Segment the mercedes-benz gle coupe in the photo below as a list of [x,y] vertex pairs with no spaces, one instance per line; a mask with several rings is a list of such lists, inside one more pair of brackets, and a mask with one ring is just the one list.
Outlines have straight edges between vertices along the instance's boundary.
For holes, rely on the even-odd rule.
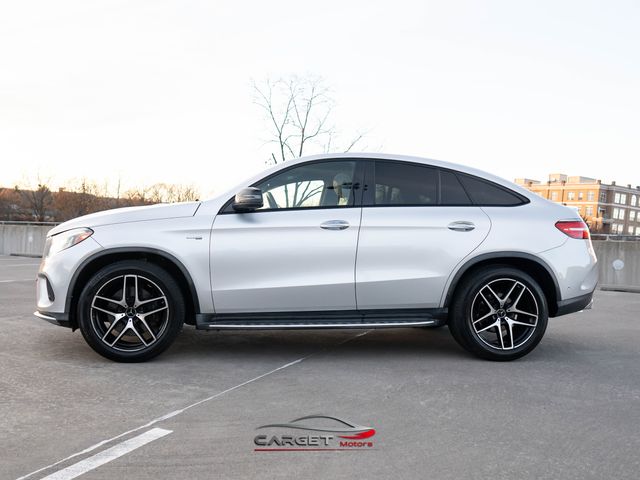
[[513,360],[531,352],[542,339],[549,318],[589,308],[597,281],[596,259],[587,227],[575,210],[547,200],[508,181],[473,168],[423,158],[377,154],[333,154],[298,159],[279,164],[222,195],[208,201],[116,209],[80,217],[57,226],[49,232],[37,281],[37,317],[79,330],[94,351],[114,360],[127,362],[149,360],[169,347],[185,323],[203,330],[436,327],[446,325],[460,346],[480,357],[493,360]]

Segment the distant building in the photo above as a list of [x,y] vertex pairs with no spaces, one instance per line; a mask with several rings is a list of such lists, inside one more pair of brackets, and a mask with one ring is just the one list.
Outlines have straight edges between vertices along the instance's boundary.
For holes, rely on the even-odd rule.
[[586,221],[592,232],[597,233],[628,235],[640,235],[640,187],[624,186],[616,185],[616,181],[609,184],[603,184],[600,180],[579,176],[569,176],[557,173],[549,175],[548,181],[544,182],[525,178],[515,179],[515,183],[519,184],[549,200],[575,208]]

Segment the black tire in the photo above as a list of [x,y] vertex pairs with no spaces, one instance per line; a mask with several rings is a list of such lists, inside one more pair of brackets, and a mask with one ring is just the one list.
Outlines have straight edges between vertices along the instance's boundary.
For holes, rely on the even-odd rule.
[[456,291],[450,312],[449,328],[455,340],[465,349],[481,358],[497,361],[508,361],[517,359],[531,352],[543,338],[548,322],[548,307],[545,295],[537,282],[529,275],[517,269],[506,266],[487,266],[473,272],[461,282]]
[[185,316],[184,299],[178,284],[165,270],[154,264],[136,260],[124,260],[112,264],[100,270],[93,275],[82,291],[78,304],[77,315],[79,327],[87,343],[98,353],[109,359],[121,362],[140,362],[148,360],[160,354],[170,346],[182,328]]

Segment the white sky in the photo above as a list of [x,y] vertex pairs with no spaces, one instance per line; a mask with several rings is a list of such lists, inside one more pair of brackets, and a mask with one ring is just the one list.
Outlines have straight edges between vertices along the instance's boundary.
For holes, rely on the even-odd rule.
[[25,177],[51,178],[54,185],[82,176],[113,183],[121,176],[125,188],[157,182],[194,183],[206,197],[261,170],[270,151],[264,144],[266,122],[252,100],[250,80],[307,73],[324,76],[337,104],[334,120],[344,134],[360,129],[372,129],[366,142],[388,152],[418,155],[472,165],[510,179],[523,176],[542,179],[552,171],[640,185],[640,3],[636,1],[402,1],[345,0],[299,1],[76,0],[0,0],[0,185],[9,186]]

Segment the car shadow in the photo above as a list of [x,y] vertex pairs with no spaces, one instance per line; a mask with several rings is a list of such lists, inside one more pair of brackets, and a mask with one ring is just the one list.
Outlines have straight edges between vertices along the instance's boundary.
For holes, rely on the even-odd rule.
[[446,327],[438,329],[415,328],[366,330],[314,330],[217,331],[201,332],[186,326],[173,346],[159,358],[202,359],[225,357],[240,355],[244,357],[262,357],[274,354],[298,355],[303,356],[312,354],[317,355],[327,352],[343,356],[356,355],[367,357],[386,355],[411,355],[420,354],[429,357],[457,357],[464,358],[470,356],[456,344]]

